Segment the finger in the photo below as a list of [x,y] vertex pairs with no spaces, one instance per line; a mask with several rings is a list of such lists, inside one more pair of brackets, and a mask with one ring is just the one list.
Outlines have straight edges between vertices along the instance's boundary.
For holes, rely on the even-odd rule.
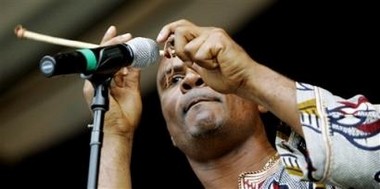
[[195,25],[185,19],[181,19],[183,20],[176,21],[168,24],[163,27],[159,33],[156,39],[157,42],[162,43],[166,41],[169,37],[170,35],[174,34],[177,28],[183,26],[193,26]]
[[114,37],[115,35],[116,37],[117,32],[116,27],[112,25],[112,26],[109,27],[105,33],[102,39],[100,44],[102,44],[108,41]]
[[174,36],[172,35],[170,35],[166,41],[164,47],[164,56],[167,58],[171,58],[176,55],[175,54],[174,52],[173,54],[174,48]]
[[124,77],[126,77],[129,71],[127,67],[122,67],[118,72],[114,74],[113,81],[113,82],[116,86],[121,88],[124,87]]
[[207,78],[204,78],[206,74],[216,71],[220,71],[218,70],[213,70],[207,69],[203,67],[196,63],[192,64],[189,68],[193,70],[197,73],[205,80]]
[[129,33],[128,33],[114,37],[107,41],[102,44],[102,46],[112,45],[124,43],[130,40],[131,38],[132,40],[132,35]]
[[209,38],[210,35],[207,33],[205,33],[200,36],[194,39],[185,46],[185,53],[189,56],[191,57],[192,61],[196,63],[204,68],[209,69],[214,69],[218,67],[217,61],[216,56],[217,58],[217,54],[212,53],[216,51],[214,49],[215,47],[213,42],[210,43]]
[[140,79],[139,80],[140,74],[140,69],[129,67],[123,67],[114,75],[112,84],[117,87],[120,88],[126,88],[124,87],[134,88],[139,87]]
[[176,31],[174,35],[174,46],[176,55],[183,61],[185,62],[188,61],[192,61],[192,57],[191,52],[187,52],[185,49],[185,48],[188,44],[190,42],[196,38],[199,34],[198,33],[197,28],[186,26],[181,26],[176,29]]
[[197,52],[194,56],[195,62],[199,65],[207,69],[215,69],[219,67],[218,55],[221,51],[223,47],[222,47],[217,44],[211,43],[207,40],[200,46]]

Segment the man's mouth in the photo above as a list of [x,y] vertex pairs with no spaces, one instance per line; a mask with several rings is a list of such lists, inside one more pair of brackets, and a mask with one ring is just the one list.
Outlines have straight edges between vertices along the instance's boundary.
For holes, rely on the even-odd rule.
[[216,98],[207,98],[202,97],[198,98],[195,98],[190,101],[185,107],[184,109],[184,113],[187,113],[188,110],[195,105],[201,102],[208,102],[213,101],[220,102],[220,100]]

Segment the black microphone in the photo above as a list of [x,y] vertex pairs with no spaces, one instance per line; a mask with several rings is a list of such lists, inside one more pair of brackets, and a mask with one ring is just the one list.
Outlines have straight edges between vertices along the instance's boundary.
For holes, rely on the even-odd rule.
[[153,64],[157,63],[160,57],[158,44],[152,39],[140,37],[136,37],[125,43],[89,49],[80,49],[69,52],[60,52],[53,56],[45,55],[40,61],[40,69],[44,76],[49,77],[66,74],[80,73],[86,75],[95,74],[112,75],[118,71],[121,67],[128,66],[139,68],[144,68]]

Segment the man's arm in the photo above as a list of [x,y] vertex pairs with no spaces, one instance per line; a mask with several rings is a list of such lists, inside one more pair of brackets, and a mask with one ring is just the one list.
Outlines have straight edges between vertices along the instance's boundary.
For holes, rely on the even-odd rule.
[[255,61],[236,43],[230,37],[223,29],[211,27],[200,27],[186,20],[180,20],[165,25],[160,32],[157,38],[157,42],[165,42],[169,37],[174,36],[174,44],[176,55],[186,62],[201,75],[206,84],[215,90],[224,93],[234,93],[245,98],[252,100],[263,106],[289,125],[302,136],[302,131],[299,119],[296,100],[296,89],[294,81],[278,73]]
[[[133,139],[134,133],[139,123],[142,110],[142,104],[140,88],[140,71],[137,69],[124,67],[115,74],[112,79],[109,86],[109,109],[105,114],[102,145],[100,160],[98,183],[98,188],[132,188],[130,169],[130,165]],[[116,36],[116,28],[112,25],[107,31],[104,36],[101,43],[104,46],[126,42],[132,38],[131,34],[127,34]],[[91,105],[93,90],[92,84],[86,80],[83,89],[84,95],[88,104]]]

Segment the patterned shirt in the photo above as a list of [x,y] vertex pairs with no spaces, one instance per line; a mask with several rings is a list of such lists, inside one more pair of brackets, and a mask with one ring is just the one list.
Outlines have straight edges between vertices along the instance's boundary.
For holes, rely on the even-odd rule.
[[[304,138],[293,132],[286,133],[279,129],[276,140],[276,147],[279,154],[281,162],[265,173],[257,173],[245,174],[240,178],[239,183],[240,188],[261,189],[283,189],[304,188],[309,189],[318,188],[344,188],[367,189],[380,189],[380,105],[371,104],[363,95],[357,95],[349,99],[344,99],[331,93],[324,89],[304,83],[296,83],[297,87],[297,102],[300,115],[300,120],[303,128]],[[263,175],[264,179],[259,175]]]

